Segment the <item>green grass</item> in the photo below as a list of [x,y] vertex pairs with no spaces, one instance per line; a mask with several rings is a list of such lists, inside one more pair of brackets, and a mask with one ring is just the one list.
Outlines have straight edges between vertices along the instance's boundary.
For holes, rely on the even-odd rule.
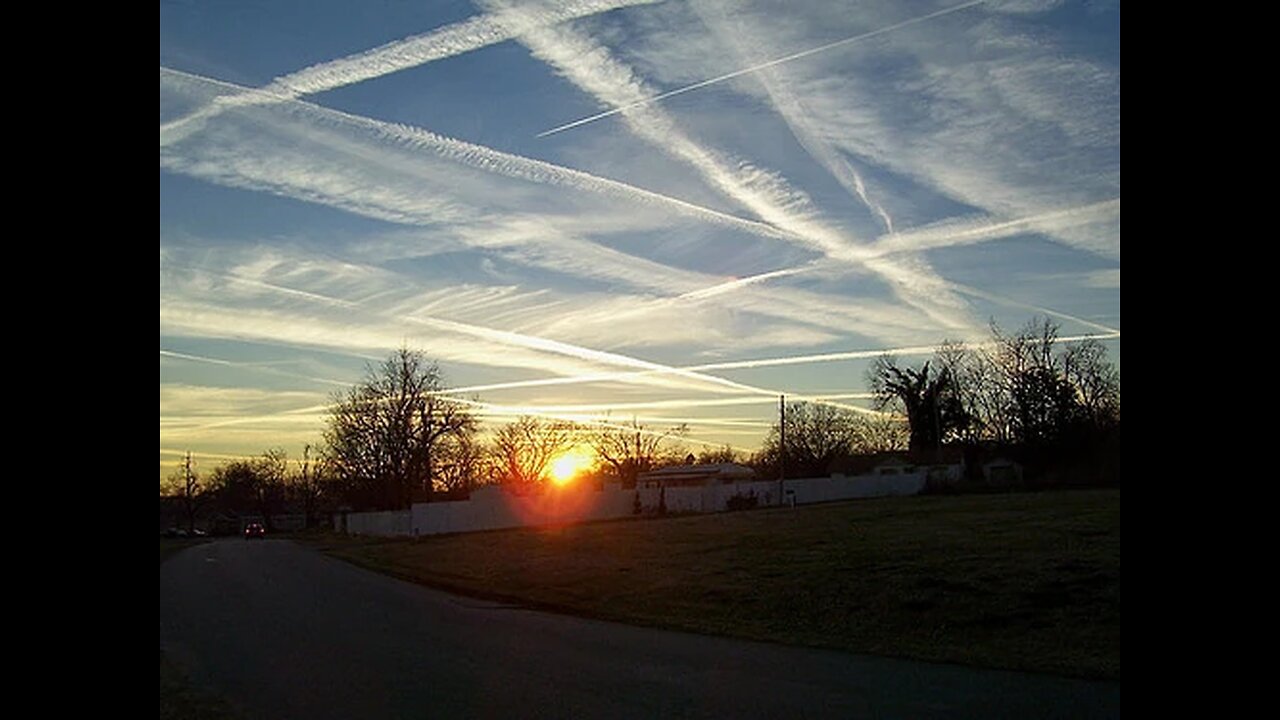
[[1104,490],[972,496],[895,498],[806,507],[458,535],[411,540],[329,540],[321,549],[361,565],[432,586],[550,609],[653,626],[886,655],[1003,668],[1118,679],[1120,664],[1120,491]]

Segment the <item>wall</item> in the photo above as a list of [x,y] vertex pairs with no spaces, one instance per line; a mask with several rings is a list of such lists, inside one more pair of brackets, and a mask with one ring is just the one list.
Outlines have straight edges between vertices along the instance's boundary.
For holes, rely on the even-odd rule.
[[[625,491],[615,484],[606,484],[603,490],[589,487],[550,488],[544,493],[520,495],[495,487],[480,488],[473,492],[469,500],[415,504],[410,511],[346,514],[346,531],[352,534],[391,536],[428,535],[568,523],[626,517],[635,514],[635,501],[638,492],[642,514],[656,513],[661,502],[668,513],[707,513],[724,511],[733,496],[755,497],[758,506],[779,505],[779,483],[775,481],[754,481],[691,487],[643,488]],[[785,480],[783,501],[804,504],[850,499],[918,494],[925,486],[925,474],[875,475]]]
[[[412,511],[386,511],[380,512],[346,513],[346,532],[355,535],[390,536],[404,536],[412,534]],[[339,516],[335,516],[335,526],[339,523]]]

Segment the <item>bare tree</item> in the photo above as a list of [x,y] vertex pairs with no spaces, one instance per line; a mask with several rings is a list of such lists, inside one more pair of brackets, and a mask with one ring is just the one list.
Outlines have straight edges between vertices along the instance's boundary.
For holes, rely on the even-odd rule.
[[684,435],[687,431],[687,425],[679,425],[664,429],[655,429],[641,423],[634,416],[629,422],[616,424],[606,422],[594,428],[589,434],[589,441],[599,459],[607,465],[613,476],[625,487],[634,487],[639,474],[651,470],[664,455],[664,445],[670,440]]
[[943,439],[955,439],[970,443],[985,440],[1008,442],[1013,436],[1011,395],[1008,378],[1002,370],[995,351],[988,345],[972,347],[958,341],[943,341],[934,356],[938,367],[949,374],[955,399],[959,404],[967,421],[953,430],[953,437]]
[[289,462],[287,454],[282,448],[273,448],[266,451],[254,463],[256,474],[256,482],[253,487],[256,509],[268,531],[274,531],[272,516],[283,511],[289,474]]
[[871,454],[883,452],[908,450],[909,444],[909,427],[900,417],[887,414],[857,414],[853,421],[851,448],[854,454]]
[[262,456],[230,461],[214,469],[210,479],[211,490],[223,511],[239,514],[256,514],[262,517],[269,530],[272,516],[283,510],[286,493],[286,479],[288,475],[288,458],[283,450],[277,448],[266,451]]
[[193,468],[191,453],[187,452],[182,463],[166,480],[161,488],[162,494],[179,499],[186,519],[188,532],[194,531],[195,517],[207,499],[206,489]]
[[1099,428],[1106,428],[1120,421],[1120,373],[1108,359],[1106,349],[1099,341],[1090,339],[1071,345],[1064,353],[1062,362],[1064,376],[1075,391],[1077,401],[1086,420]]
[[753,459],[753,465],[766,476],[778,476],[779,461],[785,461],[787,477],[814,477],[827,475],[832,460],[852,454],[854,448],[858,421],[852,411],[820,403],[799,402],[786,405],[785,448],[782,447],[782,431],[776,422],[766,437],[762,449]]
[[297,472],[289,474],[287,478],[287,491],[289,496],[302,507],[306,520],[306,526],[311,528],[321,497],[325,492],[327,470],[325,461],[312,457],[312,445],[306,444],[303,451],[303,456],[298,462]]
[[556,458],[572,449],[578,442],[578,429],[575,423],[564,421],[542,419],[534,416],[523,416],[498,430],[493,441],[493,454],[494,462],[504,482],[519,486],[533,486],[544,481],[551,470],[551,464]]
[[492,470],[492,458],[488,455],[484,446],[476,440],[473,434],[468,432],[452,434],[441,438],[434,453],[433,470],[434,486],[437,491],[448,493],[458,492],[464,493],[479,485],[497,481]]
[[717,448],[706,448],[697,454],[696,463],[703,464],[741,463],[744,459],[740,453],[727,444]]
[[378,368],[370,368],[366,380],[335,400],[326,430],[327,456],[350,494],[358,503],[386,508],[402,508],[410,506],[415,490],[431,491],[433,483],[433,453],[442,438],[473,431],[474,420],[463,404],[443,394],[444,384],[438,366],[426,361],[420,353],[403,348],[394,353]]

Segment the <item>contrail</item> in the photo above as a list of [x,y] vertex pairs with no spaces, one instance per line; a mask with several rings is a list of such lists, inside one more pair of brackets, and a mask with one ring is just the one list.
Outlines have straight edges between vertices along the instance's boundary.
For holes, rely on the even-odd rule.
[[[885,275],[899,290],[910,292],[904,285],[923,281],[918,274],[878,262],[862,248],[848,244],[835,233],[792,208],[786,185],[762,170],[740,167],[732,170],[684,137],[689,157],[696,160],[701,172],[710,173],[728,194],[768,220],[762,223],[589,173],[442,136],[417,127],[394,124],[318,106],[296,98],[288,103],[316,122],[352,130],[412,152],[422,152],[486,172],[546,185],[568,187],[672,211],[676,214],[747,232],[759,237],[796,243],[856,264],[866,257],[878,263],[874,270]],[[161,167],[227,184],[262,189],[311,202],[317,202],[390,221],[410,224],[439,221],[439,213],[423,213],[402,204],[388,204],[388,200],[400,201],[397,195],[353,197],[349,182],[336,191],[315,184],[323,174],[296,172],[284,178],[253,173],[276,172],[278,168],[256,162],[236,163],[227,169],[237,180],[233,182],[202,158],[186,158],[170,148],[161,148]],[[161,67],[161,82],[174,81],[201,83],[236,92],[243,86]],[[907,297],[907,303],[920,308],[919,299]],[[298,177],[310,184],[297,186]]]
[[590,116],[564,124],[538,134],[537,137],[545,137],[584,125],[619,113],[629,109],[649,104],[774,66],[874,37],[985,3],[988,0],[972,0],[972,1],[907,20],[872,31],[822,45],[708,79]]
[[977,243],[1022,232],[1037,232],[1048,233],[1073,226],[1097,222],[1120,216],[1121,198],[1112,199],[1005,221],[978,220],[946,221],[936,225],[884,235],[868,248],[872,255],[882,255]]
[[692,167],[715,189],[751,211],[765,223],[788,232],[786,237],[809,250],[850,263],[863,265],[882,277],[903,302],[915,308],[943,327],[968,328],[973,324],[963,312],[964,305],[918,261],[915,267],[896,261],[872,258],[841,231],[826,224],[814,209],[810,198],[777,174],[704,147],[679,128],[673,119],[659,108],[626,109],[643,100],[649,89],[631,68],[614,57],[605,46],[565,26],[536,28],[521,36],[518,41],[571,82],[604,103],[621,108],[630,130],[659,150]]
[[[521,347],[598,363],[637,369],[620,377],[634,379],[649,376],[674,376],[702,383],[733,389],[744,393],[776,397],[784,391],[745,384],[692,370],[643,360],[624,355],[594,349],[541,337],[437,318],[398,316],[397,320],[453,332],[511,346]],[[343,304],[347,302],[341,300],[260,281],[253,281],[254,285],[266,289],[277,290],[285,294],[324,304]],[[785,393],[797,399],[838,407],[856,412],[880,414],[864,408],[814,396]],[[460,393],[466,390],[450,390],[450,394]]]
[[[613,411],[660,410],[768,404],[777,403],[777,398],[754,395],[742,397],[702,399],[688,398],[665,400],[583,404],[573,405],[549,405],[505,406],[503,407],[531,408],[546,412],[582,414],[601,413]],[[843,393],[839,394],[819,396],[825,400],[858,399],[874,399],[872,393]]]
[[[860,350],[703,364],[679,367],[682,371],[697,372],[732,369],[745,369],[877,358],[882,355],[909,356],[929,355],[937,351],[937,345],[923,345],[871,350]],[[460,393],[561,385],[584,384],[615,381],[624,381],[639,375],[664,372],[660,370],[622,371],[586,374],[577,376],[549,378],[478,385],[449,389],[447,393]],[[1056,338],[1059,343],[1079,342],[1087,340],[1107,340],[1121,338],[1121,332],[1115,331],[1106,333],[1086,334]],[[812,396],[809,401],[821,401],[821,396]],[[979,343],[974,346],[985,346],[989,343]],[[793,396],[799,399],[807,399],[800,396]]]
[[[402,124],[391,123],[323,107],[298,99],[291,98],[290,102],[311,113],[319,120],[357,128],[376,137],[411,150],[426,150],[439,157],[484,171],[537,183],[569,187],[608,196],[618,197],[647,205],[660,205],[685,216],[695,217],[771,239],[782,239],[792,236],[789,232],[764,222],[754,221],[618,181],[562,166],[439,135],[424,129]],[[161,67],[161,74],[235,90],[246,90],[243,86],[198,75]]]
[[[630,426],[619,425],[590,415],[613,410],[652,408],[656,409],[695,406],[773,403],[773,396],[767,398],[759,397],[711,400],[657,401],[649,403],[629,403],[550,407],[501,405],[472,398],[450,398],[457,402],[492,411],[494,415],[501,417],[527,415],[566,420],[603,427],[636,430]],[[326,411],[330,405],[314,405],[262,414],[252,417],[216,422],[181,430],[204,430],[236,424],[261,421],[268,418]],[[160,355],[214,364],[243,367],[264,372],[275,372],[255,364],[161,350]],[[680,440],[706,446],[720,447],[726,444],[684,436]],[[223,459],[240,459],[254,456],[221,455],[200,452],[202,456]],[[716,424],[731,422],[712,419],[690,418],[689,423]],[[183,456],[186,452],[161,448],[161,455]],[[835,399],[861,396],[861,394],[847,394],[829,397]],[[641,434],[663,435],[658,431],[640,429]],[[353,383],[333,380],[323,381],[349,386]],[[748,448],[732,446],[736,451],[751,452]],[[452,395],[457,391],[451,389],[437,394]],[[299,375],[295,376],[304,379],[314,379]],[[281,372],[277,374],[294,375]]]
[[774,278],[794,275],[804,273],[815,269],[816,265],[811,263],[806,265],[790,268],[785,268],[740,278],[682,294],[673,299],[678,300],[690,300],[703,299],[739,289],[746,286],[766,281]]
[[[872,258],[900,253],[978,243],[1024,232],[1051,232],[1055,229],[1102,220],[1119,215],[1121,198],[1004,221],[972,221],[961,223],[948,222],[940,225],[884,235],[866,249]],[[779,269],[728,281],[679,295],[676,300],[688,300],[706,298],[779,277],[784,277],[822,269],[827,264],[820,261],[794,267]],[[959,293],[1002,304],[1033,310],[1088,326],[1105,333],[1119,333],[1117,329],[1046,307],[1026,303],[958,283],[942,280],[952,289]]]
[[[674,437],[668,432],[629,425],[620,424],[595,416],[543,412],[531,407],[505,406],[469,398],[451,398],[458,402],[492,412],[496,417],[510,417],[522,415],[534,415],[548,419],[561,420],[598,427],[629,431],[648,436]],[[709,441],[687,436],[675,436],[680,441],[711,447],[721,447],[728,445],[734,450],[747,453],[753,450],[721,442]]]
[[296,378],[322,384],[342,386],[347,386],[351,383],[325,378],[318,378],[269,367],[265,367],[258,363],[240,362],[187,354],[159,349],[160,356],[194,362],[200,362],[249,369],[264,373]]
[[186,126],[211,118],[232,107],[276,103],[361,82],[511,40],[532,27],[545,24],[551,25],[630,6],[652,4],[662,0],[573,0],[562,4],[522,9],[520,13],[487,13],[361,52],[311,66],[276,78],[264,87],[216,98],[202,109],[161,125],[161,146],[178,137]]
[[[879,218],[887,233],[893,233],[893,220],[884,206],[872,198],[860,173],[850,162],[813,129],[810,114],[802,102],[785,83],[778,82],[776,69],[767,68],[758,73],[758,78],[780,115],[802,147],[843,186]],[[725,28],[730,22],[724,13],[703,13],[698,7],[694,6],[705,25],[723,41],[734,48],[740,61],[747,62],[753,59],[743,47],[752,45],[754,38],[745,38],[741,25]]]

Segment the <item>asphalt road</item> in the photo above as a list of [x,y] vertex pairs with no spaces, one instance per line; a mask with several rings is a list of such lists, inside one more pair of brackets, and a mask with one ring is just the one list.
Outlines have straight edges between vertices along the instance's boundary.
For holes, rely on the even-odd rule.
[[545,613],[449,595],[359,569],[284,540],[247,541],[236,538],[189,548],[160,565],[160,644],[197,684],[222,695],[249,718],[308,719],[593,717],[606,718],[703,717],[742,718],[1072,718],[1119,717],[1120,685],[896,660],[647,629]]

